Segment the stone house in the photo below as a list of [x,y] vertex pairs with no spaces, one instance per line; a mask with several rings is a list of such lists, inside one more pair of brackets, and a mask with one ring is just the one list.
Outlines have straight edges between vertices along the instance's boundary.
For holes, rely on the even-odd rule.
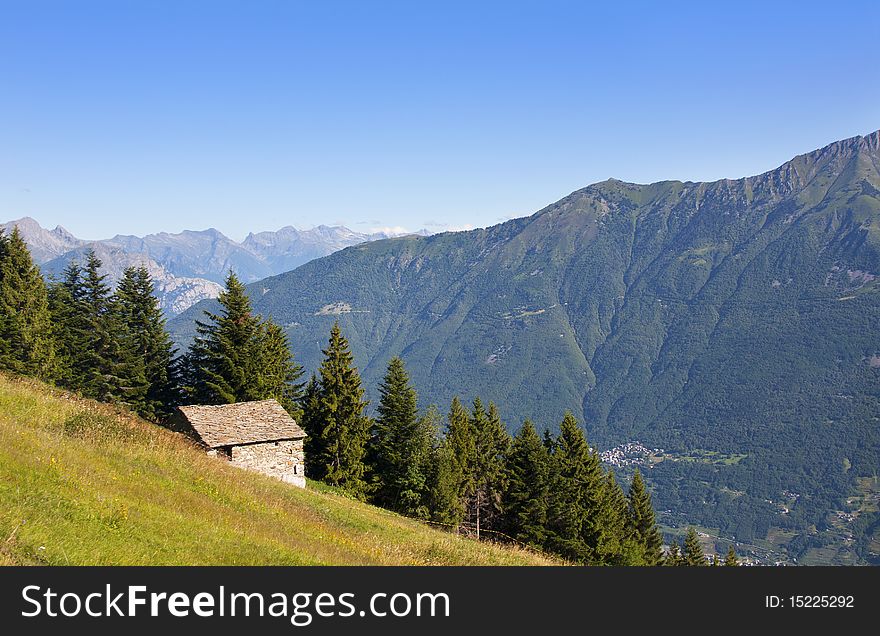
[[189,435],[207,450],[208,455],[225,459],[235,466],[259,472],[305,488],[304,453],[304,431],[276,400],[268,400],[219,405],[195,405],[178,407],[177,412],[169,423],[172,429]]

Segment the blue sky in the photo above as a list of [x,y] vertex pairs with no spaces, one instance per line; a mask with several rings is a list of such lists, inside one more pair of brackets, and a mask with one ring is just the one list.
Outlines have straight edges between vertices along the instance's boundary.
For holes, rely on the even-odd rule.
[[83,238],[215,227],[239,240],[249,231],[343,223],[356,230],[386,227],[442,229],[487,225],[533,212],[576,189],[611,176],[637,183],[668,179],[708,180],[759,173],[830,141],[880,129],[880,49],[877,45],[880,10],[875,2],[606,3],[564,2],[504,3],[176,1],[28,2],[0,1],[0,221],[30,215],[46,226],[61,224]]

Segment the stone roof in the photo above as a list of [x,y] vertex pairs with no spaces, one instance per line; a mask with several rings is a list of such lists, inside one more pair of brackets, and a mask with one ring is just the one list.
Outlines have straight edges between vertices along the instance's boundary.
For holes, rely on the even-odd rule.
[[177,408],[206,445],[213,448],[262,442],[305,438],[305,433],[295,421],[275,399],[255,401],[221,405],[201,405],[181,406]]

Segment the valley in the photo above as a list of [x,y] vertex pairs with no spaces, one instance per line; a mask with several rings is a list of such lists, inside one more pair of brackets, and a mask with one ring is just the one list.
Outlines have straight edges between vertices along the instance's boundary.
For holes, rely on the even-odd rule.
[[[880,288],[880,132],[840,141],[797,157],[774,170],[752,177],[706,183],[670,181],[644,185],[608,180],[579,190],[534,214],[484,229],[422,237],[404,237],[353,246],[250,286],[256,311],[284,324],[298,360],[310,371],[315,369],[331,325],[339,321],[369,388],[375,386],[389,358],[402,355],[420,391],[421,404],[447,409],[453,396],[496,401],[509,430],[531,417],[539,428],[555,429],[568,408],[584,423],[590,442],[605,450],[635,440],[679,458],[654,464],[658,508],[742,542],[792,536],[785,549],[796,560],[829,542],[842,546],[844,538],[826,530],[829,514],[855,493],[858,478],[874,476],[880,468],[880,368],[872,362],[880,353]],[[193,320],[212,304],[201,302],[169,324],[178,342],[186,344],[193,335]],[[787,514],[781,514],[776,502],[784,491],[802,494]]]

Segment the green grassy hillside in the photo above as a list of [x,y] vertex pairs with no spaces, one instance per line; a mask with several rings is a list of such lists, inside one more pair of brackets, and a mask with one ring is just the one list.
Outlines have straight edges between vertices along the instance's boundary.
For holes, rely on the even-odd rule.
[[214,565],[228,564],[449,565],[548,565],[551,560],[527,551],[465,539],[321,489],[304,490],[255,474],[236,469],[205,455],[180,436],[143,421],[122,410],[88,401],[35,383],[0,375],[0,564],[121,565],[171,564]]

